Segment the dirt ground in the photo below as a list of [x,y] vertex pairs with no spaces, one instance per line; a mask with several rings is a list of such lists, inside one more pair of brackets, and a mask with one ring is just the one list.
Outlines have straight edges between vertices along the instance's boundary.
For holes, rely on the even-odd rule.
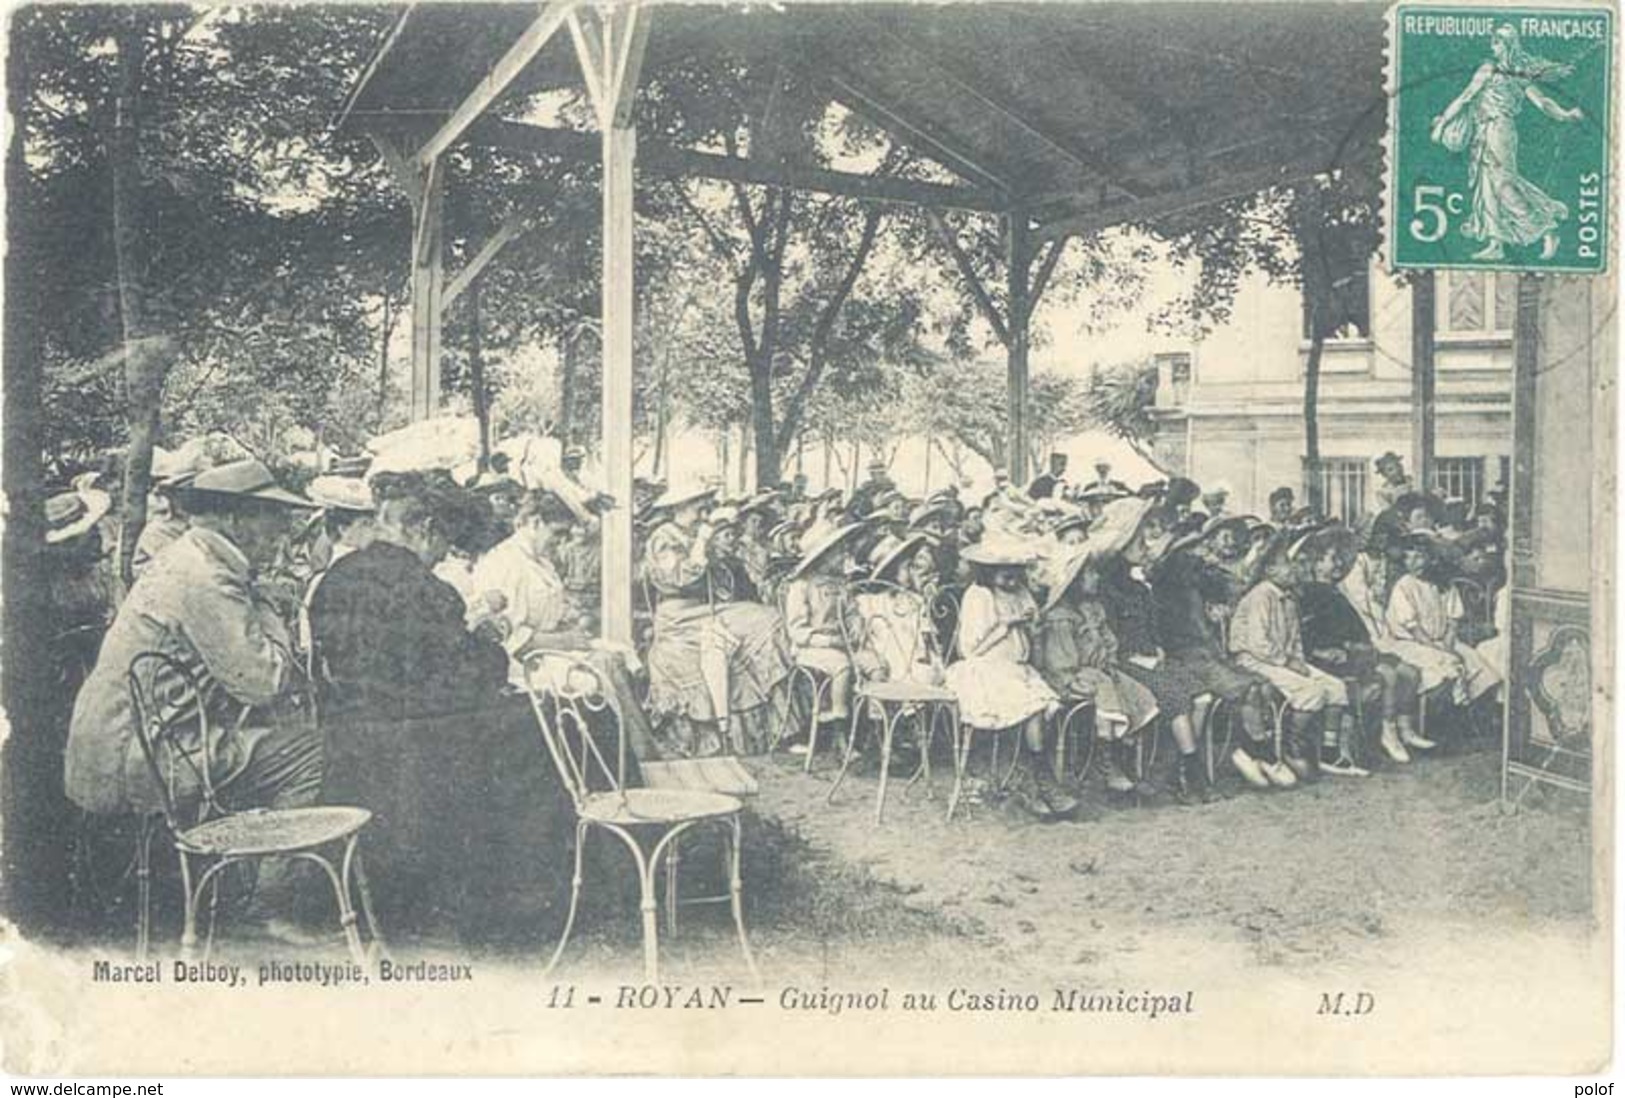
[[1533,793],[1516,814],[1505,815],[1498,805],[1499,756],[1488,750],[1390,768],[1367,779],[1329,778],[1291,791],[1249,792],[1230,779],[1219,804],[1185,807],[1166,801],[1110,808],[1098,783],[1089,789],[1078,821],[1040,824],[988,796],[962,805],[953,822],[943,820],[948,782],[939,773],[935,800],[894,780],[883,824],[873,822],[875,777],[849,777],[833,805],[826,803],[830,772],[804,776],[797,758],[764,759],[754,767],[762,786],[755,811],[798,836],[823,863],[855,869],[940,933],[956,933],[977,941],[979,963],[1007,979],[1135,975],[1149,953],[1154,971],[1188,948],[1192,963],[1314,968],[1373,961],[1414,933],[1432,938],[1440,928],[1463,945],[1526,929],[1583,935],[1591,921],[1587,807],[1577,799]]

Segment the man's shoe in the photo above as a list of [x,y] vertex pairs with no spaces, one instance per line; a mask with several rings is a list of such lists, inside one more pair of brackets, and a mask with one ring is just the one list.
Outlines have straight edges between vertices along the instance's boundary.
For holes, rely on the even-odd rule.
[[1270,784],[1280,788],[1292,788],[1298,784],[1298,779],[1292,768],[1283,761],[1261,763],[1261,769]]
[[1392,725],[1386,725],[1381,733],[1380,744],[1385,754],[1395,763],[1404,764],[1411,762],[1411,757]]
[[1238,746],[1231,753],[1231,763],[1247,784],[1258,789],[1269,788],[1272,783],[1265,774],[1261,762]]
[[1327,774],[1345,777],[1369,777],[1371,772],[1346,758],[1339,758],[1333,761],[1327,762],[1323,761],[1320,769]]
[[1293,755],[1285,755],[1282,760],[1298,781],[1308,782],[1313,780],[1315,769],[1307,758]]

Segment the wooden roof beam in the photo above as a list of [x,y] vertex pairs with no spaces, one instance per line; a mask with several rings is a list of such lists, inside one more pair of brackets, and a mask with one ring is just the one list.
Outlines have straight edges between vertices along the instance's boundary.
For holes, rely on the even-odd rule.
[[1032,121],[1019,109],[995,98],[978,82],[958,73],[942,60],[909,43],[894,32],[885,32],[882,36],[896,51],[912,58],[914,62],[944,84],[975,100],[1014,129],[1019,130],[1045,146],[1079,170],[1106,178],[1110,185],[1131,198],[1138,197],[1126,173],[1111,155],[1102,150],[1080,145],[1053,135]]
[[1008,194],[1009,185],[1000,175],[988,168],[956,138],[927,122],[909,117],[908,113],[848,73],[832,66],[823,76],[839,100],[856,112],[888,130],[972,184],[1000,195]]
[[1228,175],[1201,187],[1178,190],[1129,202],[1117,203],[1042,222],[1034,234],[1038,240],[1056,240],[1075,235],[1086,235],[1117,225],[1146,221],[1257,193],[1271,187],[1308,178],[1327,170],[1328,165],[1322,156],[1280,166]]
[[479,119],[564,24],[578,0],[547,0],[537,17],[498,61],[417,154],[418,163],[426,168],[462,136],[469,126]]
[[[638,170],[668,178],[703,178],[779,187],[848,197],[862,201],[926,208],[941,208],[986,213],[998,213],[1004,208],[1000,199],[965,187],[904,179],[873,176],[807,166],[760,162],[747,158],[708,153],[647,141],[639,143]],[[594,133],[485,119],[470,136],[490,146],[522,152],[596,162],[601,139]]]

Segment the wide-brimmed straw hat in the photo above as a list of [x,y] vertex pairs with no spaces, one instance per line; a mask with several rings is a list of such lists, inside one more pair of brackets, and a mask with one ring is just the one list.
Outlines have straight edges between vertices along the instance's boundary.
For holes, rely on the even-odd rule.
[[951,518],[954,513],[954,506],[945,498],[932,498],[914,509],[909,517],[909,526],[918,527],[936,518],[943,517]]
[[844,546],[858,532],[868,527],[868,523],[854,521],[823,534],[803,549],[803,556],[789,575],[793,579],[802,577],[815,565],[837,549]]
[[741,511],[739,507],[726,505],[715,508],[710,514],[709,521],[713,528],[737,525],[741,515]]
[[1359,549],[1360,537],[1353,529],[1341,523],[1330,523],[1302,534],[1296,541],[1289,552],[1295,559],[1307,551],[1317,554],[1330,547],[1340,553],[1354,553]]
[[307,487],[307,494],[313,505],[326,509],[360,512],[374,512],[377,508],[367,481],[354,477],[332,476],[318,476]]
[[1035,563],[1039,555],[1032,550],[1019,545],[983,541],[967,546],[960,554],[960,559],[970,564],[991,567],[1008,567],[1025,566]]
[[719,489],[714,485],[695,482],[669,486],[648,508],[652,511],[660,511],[673,510],[687,504],[701,500],[715,498]]
[[903,538],[889,537],[877,545],[871,555],[873,563],[870,573],[871,579],[889,581],[891,575],[901,563],[912,556],[916,550],[931,543],[930,537],[922,533],[915,533]]
[[282,488],[266,465],[257,459],[250,458],[230,462],[199,472],[183,489],[192,499],[212,497],[235,497],[294,507],[308,508],[315,506],[309,499]]
[[1110,554],[1104,551],[1100,545],[1088,540],[1080,544],[1056,574],[1055,581],[1049,589],[1043,609],[1048,611],[1060,603],[1083,569],[1092,563],[1103,559]]
[[1118,499],[1107,505],[1092,527],[1085,544],[1094,549],[1102,555],[1109,555],[1121,552],[1134,539],[1147,515],[1154,509],[1153,500],[1137,496],[1130,496]]
[[112,498],[109,493],[92,487],[52,495],[45,501],[45,515],[48,527],[44,539],[47,544],[61,544],[88,533],[111,510]]

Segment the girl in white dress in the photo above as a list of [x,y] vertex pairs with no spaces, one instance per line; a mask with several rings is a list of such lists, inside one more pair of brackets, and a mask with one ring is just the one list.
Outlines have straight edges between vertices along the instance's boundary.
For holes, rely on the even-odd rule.
[[1474,726],[1481,726],[1485,715],[1479,711],[1490,703],[1492,693],[1502,680],[1500,674],[1477,650],[1458,638],[1457,630],[1464,611],[1459,595],[1453,590],[1443,591],[1426,576],[1433,564],[1436,548],[1427,536],[1411,536],[1404,544],[1403,564],[1406,572],[1394,585],[1387,610],[1387,622],[1390,632],[1396,639],[1424,646],[1435,652],[1453,657],[1456,667],[1454,699],[1458,705],[1473,705],[1468,719]]
[[961,658],[946,669],[947,684],[959,701],[962,722],[976,729],[997,730],[1020,726],[1028,775],[1036,786],[1037,814],[1051,819],[1075,810],[1077,801],[1060,789],[1046,761],[1046,717],[1060,707],[1059,699],[1033,665],[1033,630],[1040,610],[1025,581],[1029,561],[1010,550],[979,544],[968,548],[961,558],[971,565],[975,579],[964,595],[959,616],[957,650]]

